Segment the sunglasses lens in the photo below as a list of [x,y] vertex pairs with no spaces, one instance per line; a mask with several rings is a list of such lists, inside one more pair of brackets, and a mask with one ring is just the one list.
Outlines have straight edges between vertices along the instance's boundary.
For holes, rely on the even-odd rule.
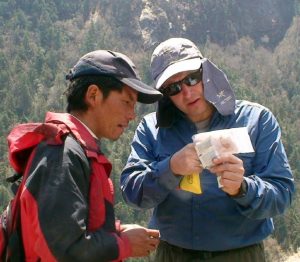
[[181,87],[179,83],[175,83],[173,84],[172,84],[166,87],[162,90],[163,94],[167,96],[173,96],[177,94],[181,91]]
[[191,74],[184,79],[183,81],[186,85],[191,86],[193,86],[197,84],[202,80],[202,76],[200,72],[196,72],[196,73]]
[[160,90],[165,96],[173,96],[178,94],[182,90],[181,86],[182,84],[183,83],[188,86],[193,86],[199,83],[202,79],[202,71],[197,71],[187,76],[182,80],[178,82],[171,84]]

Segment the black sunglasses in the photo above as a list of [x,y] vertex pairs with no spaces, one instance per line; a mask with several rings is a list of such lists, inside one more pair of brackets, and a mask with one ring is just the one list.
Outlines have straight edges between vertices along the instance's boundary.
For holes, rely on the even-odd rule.
[[188,86],[193,86],[197,84],[201,81],[202,81],[202,69],[199,70],[188,75],[183,79],[160,89],[160,92],[165,96],[174,96],[181,92],[182,88],[182,83],[183,83]]

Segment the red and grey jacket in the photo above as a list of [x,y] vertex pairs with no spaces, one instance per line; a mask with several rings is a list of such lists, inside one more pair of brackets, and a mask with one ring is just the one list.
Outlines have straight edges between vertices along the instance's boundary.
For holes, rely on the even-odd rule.
[[47,112],[45,123],[21,124],[14,128],[8,137],[10,152],[10,161],[15,170],[27,177],[20,199],[21,209],[21,231],[26,261],[119,261],[131,255],[131,249],[128,239],[119,235],[115,220],[113,204],[113,186],[109,176],[111,169],[111,164],[101,152],[98,142],[90,133],[83,124],[70,114],[53,113]]

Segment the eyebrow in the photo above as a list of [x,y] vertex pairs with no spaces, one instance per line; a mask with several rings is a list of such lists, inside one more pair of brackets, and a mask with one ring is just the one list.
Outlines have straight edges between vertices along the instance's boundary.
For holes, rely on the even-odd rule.
[[[135,101],[135,99],[132,94],[129,94],[129,97],[131,101]],[[137,94],[138,94],[138,93],[137,92]]]
[[126,92],[128,95],[130,100],[134,102],[137,102],[138,97],[139,93],[139,92],[132,88],[128,86],[130,88],[135,91],[136,91],[137,97],[136,95],[136,99],[135,97],[132,93],[127,90]]

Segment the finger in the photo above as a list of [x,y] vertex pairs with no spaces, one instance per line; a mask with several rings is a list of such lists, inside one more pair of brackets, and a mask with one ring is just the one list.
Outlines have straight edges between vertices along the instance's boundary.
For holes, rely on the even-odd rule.
[[159,239],[157,238],[149,238],[147,242],[148,243],[151,245],[157,245],[159,243]]
[[148,238],[145,243],[148,247],[148,248],[151,247],[151,250],[157,249],[155,248],[157,247],[159,243],[159,239],[157,238]]
[[242,163],[242,160],[237,157],[236,156],[232,154],[228,154],[224,153],[213,159],[213,163],[217,165],[222,163],[226,162],[234,164],[235,163],[237,164]]
[[244,172],[228,171],[224,171],[216,173],[216,175],[221,177],[223,180],[236,181],[240,182],[242,181],[244,176],[243,173]]
[[234,174],[229,174],[226,176],[221,176],[221,183],[223,187],[223,189],[227,191],[228,190],[233,190],[235,191],[239,189],[243,180],[243,177],[237,176]]
[[157,247],[157,245],[149,245],[148,248],[149,251],[154,251]]
[[226,162],[212,167],[211,166],[210,171],[213,173],[217,173],[215,174],[227,172],[236,173],[242,175],[244,174],[244,170],[243,165],[239,163],[240,164],[234,164]]
[[232,179],[224,178],[224,176],[221,177],[221,182],[224,187],[233,188],[239,188],[242,181],[242,179]]
[[234,181],[242,181],[243,177],[243,172],[240,172],[240,170],[231,170],[229,171],[225,171],[221,172],[221,177],[222,175],[223,179],[226,179]]
[[151,229],[147,229],[148,236],[154,238],[159,238],[159,234],[160,235],[158,230]]
[[217,165],[212,166],[209,170],[213,173],[218,174],[222,174],[226,171],[230,171],[234,168],[231,164],[223,162]]

